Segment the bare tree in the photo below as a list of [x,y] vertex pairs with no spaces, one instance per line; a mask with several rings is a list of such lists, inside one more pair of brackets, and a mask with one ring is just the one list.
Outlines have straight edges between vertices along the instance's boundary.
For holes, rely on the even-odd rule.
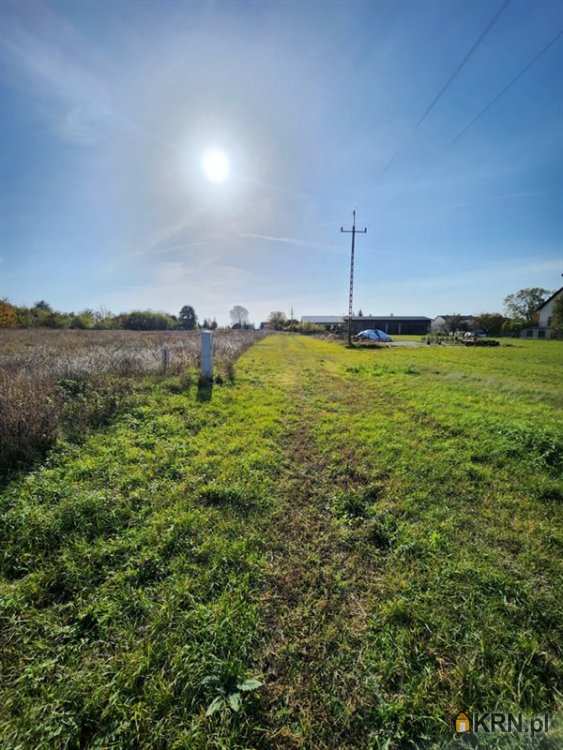
[[244,328],[248,323],[249,318],[249,314],[248,310],[244,307],[240,305],[235,305],[230,312],[230,317],[233,327]]
[[463,329],[464,318],[460,313],[454,313],[446,317],[446,328],[448,332],[455,333],[455,332]]
[[281,311],[272,311],[269,316],[269,321],[274,329],[279,330],[283,328],[287,320],[285,313]]

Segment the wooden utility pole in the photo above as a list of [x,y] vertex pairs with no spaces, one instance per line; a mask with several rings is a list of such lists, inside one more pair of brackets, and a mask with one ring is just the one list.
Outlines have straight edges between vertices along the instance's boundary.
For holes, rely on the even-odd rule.
[[355,244],[355,237],[356,233],[367,234],[367,228],[360,229],[356,229],[355,223],[356,217],[356,211],[353,209],[353,222],[352,229],[345,229],[341,226],[340,231],[343,233],[352,233],[351,248],[350,277],[349,284],[349,299],[348,322],[348,345],[350,346],[352,342],[352,327],[353,305],[353,290],[354,268]]

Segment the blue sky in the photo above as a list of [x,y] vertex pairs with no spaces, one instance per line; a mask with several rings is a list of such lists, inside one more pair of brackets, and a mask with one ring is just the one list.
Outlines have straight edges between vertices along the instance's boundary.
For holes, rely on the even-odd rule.
[[[512,0],[423,123],[416,123],[503,3],[490,0],[370,0],[366,2],[172,2],[81,0],[4,0],[0,5],[0,140],[0,294],[22,305],[44,298],[63,310],[105,306],[115,312],[142,306],[174,312],[189,302],[199,314],[225,321],[233,304],[244,304],[256,322],[278,309],[298,314],[340,314],[346,309],[349,236],[338,233],[341,224],[349,225],[353,207],[369,233],[358,241],[355,308],[378,314],[434,314],[501,310],[503,296],[524,286],[558,287],[563,269],[563,37],[558,40],[457,142],[451,141],[563,27],[562,0]],[[221,184],[208,183],[201,169],[201,154],[209,147],[222,148],[231,161],[231,179]]]

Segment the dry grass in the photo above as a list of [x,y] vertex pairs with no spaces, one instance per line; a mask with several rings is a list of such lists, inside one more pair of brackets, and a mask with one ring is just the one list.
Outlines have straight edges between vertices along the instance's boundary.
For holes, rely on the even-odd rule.
[[[24,373],[33,377],[44,376],[64,378],[106,373],[118,375],[129,375],[159,373],[162,367],[162,353],[165,348],[170,352],[169,372],[178,374],[188,367],[197,367],[199,360],[199,333],[187,331],[137,332],[120,330],[116,331],[61,331],[45,329],[12,330],[0,330],[0,370],[3,374]],[[226,330],[214,333],[214,344],[216,360],[221,367],[233,361],[263,334],[255,332]]]
[[[199,333],[184,331],[160,332],[104,331],[56,331],[45,329],[0,331],[0,476],[43,455],[61,433],[77,436],[92,426],[99,426],[113,416],[132,385],[133,379],[148,375],[179,375],[199,367]],[[215,360],[218,373],[232,377],[233,362],[262,334],[249,331],[218,331],[214,337]]]

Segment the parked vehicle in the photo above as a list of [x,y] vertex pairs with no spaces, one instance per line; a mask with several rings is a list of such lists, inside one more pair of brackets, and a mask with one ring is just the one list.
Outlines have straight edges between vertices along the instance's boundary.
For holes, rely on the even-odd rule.
[[467,332],[463,335],[464,340],[474,340],[480,338],[485,338],[487,337],[487,333],[485,331],[481,330],[476,330],[474,331]]
[[355,336],[356,339],[361,341],[364,340],[383,342],[392,342],[393,338],[383,331],[379,329],[367,329],[360,332]]

